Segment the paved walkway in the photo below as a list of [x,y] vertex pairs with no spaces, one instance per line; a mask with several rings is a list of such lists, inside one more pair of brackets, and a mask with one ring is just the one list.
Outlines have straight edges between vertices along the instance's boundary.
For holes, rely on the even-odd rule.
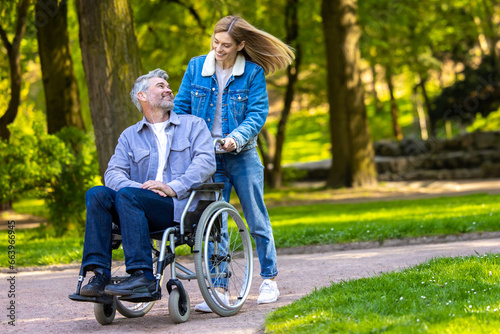
[[[197,314],[192,310],[195,304],[201,302],[202,298],[195,281],[186,282],[185,286],[191,298],[191,316],[187,323],[174,325],[168,315],[168,302],[165,295],[144,318],[127,319],[118,314],[112,325],[102,326],[95,321],[93,314],[93,305],[88,303],[78,303],[70,301],[67,296],[75,291],[78,273],[78,269],[67,269],[60,271],[42,271],[26,272],[15,275],[16,303],[16,324],[15,328],[6,324],[7,302],[5,297],[8,287],[7,280],[10,276],[2,273],[0,277],[4,313],[0,328],[1,333],[17,332],[22,333],[92,333],[96,332],[119,333],[255,333],[262,332],[266,315],[276,308],[288,304],[310,292],[316,287],[322,287],[341,280],[354,279],[375,275],[383,272],[396,270],[419,263],[434,257],[481,254],[489,252],[500,253],[500,238],[398,247],[379,247],[370,249],[303,254],[279,255],[280,274],[278,278],[281,296],[276,304],[257,305],[256,300],[260,280],[257,273],[254,274],[251,295],[241,311],[233,317],[224,318],[211,314]],[[259,268],[257,261],[254,265]]]

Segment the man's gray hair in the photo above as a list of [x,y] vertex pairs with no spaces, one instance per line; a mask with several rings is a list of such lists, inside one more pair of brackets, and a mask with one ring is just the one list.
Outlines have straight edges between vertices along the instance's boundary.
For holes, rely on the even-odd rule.
[[138,101],[137,94],[140,92],[147,92],[149,85],[149,79],[157,77],[163,79],[167,81],[169,77],[165,71],[158,68],[152,71],[147,74],[140,76],[135,82],[130,93],[132,101],[136,106],[141,113],[143,113],[142,107],[139,100]]

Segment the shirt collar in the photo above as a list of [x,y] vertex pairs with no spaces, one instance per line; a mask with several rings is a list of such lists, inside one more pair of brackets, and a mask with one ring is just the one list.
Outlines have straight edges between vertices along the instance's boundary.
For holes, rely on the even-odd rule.
[[[170,112],[170,116],[168,121],[167,126],[170,124],[175,125],[180,125],[180,120],[178,116],[175,112],[171,111]],[[141,131],[144,127],[145,126],[149,126],[149,123],[143,115],[143,119],[142,120],[138,122],[138,125],[137,132]]]
[[[202,72],[202,76],[206,76],[205,77],[214,75],[215,71],[215,51],[212,49],[206,57],[203,67]],[[246,60],[244,56],[240,53],[238,53],[235,63],[233,67],[232,76],[239,76],[243,75],[245,68]]]

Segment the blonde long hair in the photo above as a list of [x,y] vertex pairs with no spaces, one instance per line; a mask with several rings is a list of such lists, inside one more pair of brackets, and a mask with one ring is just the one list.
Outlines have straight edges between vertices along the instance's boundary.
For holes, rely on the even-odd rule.
[[294,61],[295,57],[292,48],[274,36],[264,31],[258,29],[239,16],[226,16],[217,22],[214,28],[211,41],[211,47],[213,50],[213,43],[214,35],[221,32],[227,32],[235,41],[238,45],[245,40],[245,47],[240,51],[244,56],[262,67],[266,75],[280,69],[284,69]]

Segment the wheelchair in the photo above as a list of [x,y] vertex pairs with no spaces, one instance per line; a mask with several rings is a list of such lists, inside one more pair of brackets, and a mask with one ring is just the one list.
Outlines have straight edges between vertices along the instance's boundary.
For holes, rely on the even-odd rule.
[[[76,292],[68,297],[73,301],[94,302],[94,314],[97,321],[103,325],[111,324],[117,312],[128,318],[141,317],[148,313],[156,301],[161,299],[165,267],[170,266],[170,278],[166,284],[166,288],[169,294],[168,302],[169,316],[175,324],[188,321],[190,310],[190,299],[180,280],[196,279],[203,298],[212,311],[220,316],[232,316],[240,310],[247,298],[250,290],[253,271],[253,258],[252,245],[247,227],[236,209],[230,204],[224,201],[222,195],[223,183],[203,183],[194,186],[181,218],[180,224],[162,231],[150,233],[156,285],[155,291],[151,293],[137,293],[132,295],[91,297],[81,296],[80,292],[86,272],[82,266],[80,270]],[[194,257],[194,272],[176,261],[175,248],[181,245],[188,245]],[[215,200],[200,200],[193,212],[188,210],[197,193],[215,194]],[[117,249],[121,243],[121,236],[115,226],[113,232],[113,248]],[[217,293],[210,293],[217,288],[225,288],[228,301],[221,299]],[[112,274],[111,283],[118,283],[128,276]]]

